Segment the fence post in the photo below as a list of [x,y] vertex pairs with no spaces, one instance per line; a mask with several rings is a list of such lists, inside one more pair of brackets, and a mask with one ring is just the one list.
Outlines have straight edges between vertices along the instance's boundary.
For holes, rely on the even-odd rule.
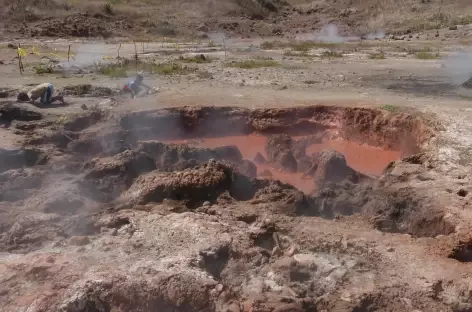
[[24,69],[22,61],[22,57],[20,52],[21,50],[20,51],[21,47],[21,44],[18,44],[17,53],[19,62],[18,65],[19,66],[20,74],[23,75]]
[[134,41],[135,54],[135,58],[136,72],[138,71],[138,56],[136,42]]

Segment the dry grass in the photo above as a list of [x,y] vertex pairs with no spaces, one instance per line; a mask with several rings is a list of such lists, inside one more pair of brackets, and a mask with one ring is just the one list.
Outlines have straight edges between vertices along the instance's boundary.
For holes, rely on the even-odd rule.
[[343,57],[343,53],[342,52],[330,51],[326,51],[321,54],[322,59],[323,58],[330,58],[328,59],[335,58],[339,58]]
[[280,63],[274,60],[270,59],[249,59],[251,60],[235,61],[227,63],[226,62],[226,66],[244,69],[251,69],[269,67],[275,67],[280,66]]
[[385,53],[381,52],[377,53],[370,53],[368,56],[369,59],[380,60],[385,59]]
[[311,41],[292,41],[288,42],[278,41],[266,41],[261,44],[261,49],[271,50],[274,49],[290,49],[294,51],[307,52],[312,49],[321,48],[334,48],[340,46],[340,44],[334,43],[330,43]]
[[[243,19],[257,19],[260,23],[271,24],[267,17],[280,16],[286,2],[282,0],[178,0],[172,1],[162,0],[12,0],[0,0],[2,11],[0,15],[4,19],[29,22],[49,18],[62,17],[78,13],[88,13],[106,15],[110,18],[122,19],[139,24],[143,22],[152,35],[172,37],[195,33],[196,29],[188,29],[206,21],[206,17],[212,17],[218,23],[233,22],[234,18]],[[348,4],[348,0],[341,0],[331,4],[332,12],[316,12],[312,18],[319,20],[330,20],[335,24],[339,19],[339,11],[349,6],[357,7],[361,13],[354,24],[360,24],[359,28],[371,31],[382,28],[390,32],[402,32],[409,30],[414,33],[425,30],[472,23],[472,6],[470,1],[462,0],[445,1],[439,5],[439,1],[424,3],[419,0],[367,0],[363,1],[357,0],[352,4]],[[268,42],[261,44],[262,49],[283,48],[301,52],[316,48],[324,48],[333,49],[334,44],[318,42]],[[297,8],[313,8],[313,1],[305,0],[286,0]],[[289,25],[298,19],[297,13],[292,13],[290,9],[287,16],[283,17]],[[313,31],[309,25],[304,31]],[[357,31],[362,29],[352,29],[353,34]],[[283,31],[287,27],[281,27]]]

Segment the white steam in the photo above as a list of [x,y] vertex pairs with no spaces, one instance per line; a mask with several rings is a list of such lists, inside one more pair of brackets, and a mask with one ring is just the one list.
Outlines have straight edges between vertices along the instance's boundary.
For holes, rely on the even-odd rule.
[[318,35],[316,35],[316,40],[321,42],[334,43],[341,43],[345,41],[345,38],[339,35],[339,31],[337,26],[333,24],[328,24],[322,29]]
[[[353,41],[359,41],[361,38],[357,36],[344,36],[340,35],[339,30],[337,26],[333,24],[328,24],[322,28],[320,32],[314,33],[310,33],[297,35],[296,39],[303,41],[313,41],[329,43],[341,43]],[[366,35],[366,39],[370,40],[381,39],[385,38],[385,30],[379,29],[374,32],[370,33]]]
[[73,56],[69,62],[64,62],[59,64],[65,68],[72,67],[79,67],[81,68],[89,66],[102,61],[104,57],[111,56],[116,56],[117,52],[114,45],[108,45],[104,43],[82,43],[78,44],[72,44],[72,52]]
[[459,85],[466,81],[472,77],[472,47],[469,47],[460,51],[450,55],[443,59],[443,67],[446,75],[451,78],[451,81],[455,84]]
[[379,29],[374,32],[367,34],[366,39],[371,40],[379,39],[383,39],[385,36],[386,35],[384,30],[383,29]]

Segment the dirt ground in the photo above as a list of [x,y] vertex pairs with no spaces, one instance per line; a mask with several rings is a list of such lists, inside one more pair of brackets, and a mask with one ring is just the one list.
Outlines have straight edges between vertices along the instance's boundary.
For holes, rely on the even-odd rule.
[[[3,311],[113,312],[118,311],[276,311],[417,311],[471,311],[472,214],[470,210],[472,125],[471,92],[459,84],[468,79],[467,48],[458,38],[445,41],[433,38],[378,39],[330,44],[312,44],[300,51],[293,44],[281,47],[272,39],[238,39],[137,43],[139,64],[161,64],[165,66],[144,67],[145,83],[160,88],[158,93],[132,99],[117,92],[134,74],[134,44],[98,41],[71,42],[72,59],[67,62],[67,40],[20,41],[28,54],[24,60],[25,72],[20,75],[16,49],[4,44],[0,53],[1,116],[0,185],[0,304]],[[397,152],[402,156],[377,176],[356,171],[349,156],[332,151],[310,154],[305,151],[316,141],[345,141]],[[203,146],[207,137],[228,137],[226,145],[236,145],[231,136],[272,135],[261,149],[272,172],[304,175],[317,187],[305,192],[261,174],[259,160],[246,158],[243,145],[222,148]],[[16,102],[16,93],[40,82],[49,82],[66,95],[66,105],[37,106]],[[115,78],[118,48],[122,59],[130,59],[131,65],[120,64],[128,77]]]

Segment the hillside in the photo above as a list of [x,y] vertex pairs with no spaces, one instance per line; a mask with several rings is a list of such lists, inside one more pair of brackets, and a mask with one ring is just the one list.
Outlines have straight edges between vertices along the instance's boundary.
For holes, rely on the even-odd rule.
[[442,0],[367,0],[330,0],[318,1],[296,0],[200,0],[196,1],[184,0],[169,1],[159,0],[113,0],[109,1],[43,0],[3,0],[2,6],[3,36],[8,37],[55,37],[59,36],[86,37],[182,37],[203,37],[210,32],[224,32],[230,36],[255,37],[282,36],[291,37],[297,34],[311,33],[330,23],[336,24],[344,34],[360,36],[383,28],[388,33],[414,33],[457,25],[469,24],[472,20],[472,2],[465,0],[455,0],[444,4]]

